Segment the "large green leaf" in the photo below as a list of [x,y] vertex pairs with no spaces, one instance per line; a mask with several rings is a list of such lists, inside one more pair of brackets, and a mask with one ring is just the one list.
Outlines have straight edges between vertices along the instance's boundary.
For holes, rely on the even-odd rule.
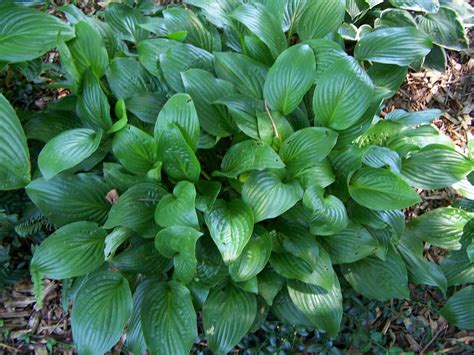
[[114,257],[111,261],[111,265],[115,268],[124,273],[128,273],[143,274],[153,276],[162,274],[168,271],[172,266],[172,261],[158,253],[154,245],[154,240],[140,240],[142,243],[132,243],[131,247],[114,256]]
[[163,168],[170,178],[177,181],[182,180],[188,180],[194,182],[198,182],[201,171],[200,164],[193,150],[186,141],[179,127],[171,122],[167,124],[166,128],[159,138],[158,143],[158,159],[163,162]]
[[261,3],[250,3],[242,5],[233,11],[230,16],[245,26],[250,31],[258,37],[268,48],[275,59],[287,46],[287,42],[284,34],[281,28],[281,24],[277,20],[275,16]]
[[74,61],[75,66],[81,76],[87,70],[89,70],[97,76],[97,78],[101,78],[107,68],[109,60],[106,48],[105,47],[104,42],[100,35],[91,25],[84,21],[79,21],[75,26],[76,38],[67,43]]
[[218,137],[224,137],[229,135],[233,132],[234,128],[229,116],[222,105],[215,105],[214,102],[223,97],[230,95],[234,93],[234,88],[232,84],[221,79],[217,79],[210,73],[201,69],[190,69],[181,74],[184,85],[185,91],[192,97],[197,110],[201,127],[209,133]]
[[154,237],[158,227],[154,221],[154,212],[158,202],[167,192],[162,186],[156,183],[149,182],[135,185],[128,189],[124,194],[119,197],[118,202],[114,204],[110,212],[104,227],[108,229],[119,226],[126,227],[145,237]]
[[80,174],[76,175],[59,175],[49,180],[41,178],[32,181],[26,188],[27,193],[33,202],[50,221],[56,225],[60,226],[78,221],[88,221],[100,223],[104,223],[111,205],[105,198],[109,188],[100,177],[93,174]]
[[26,186],[30,181],[30,158],[25,135],[20,122],[13,108],[3,95],[0,92],[0,135],[2,143],[0,147],[0,190],[7,190],[16,189]]
[[82,83],[82,90],[77,99],[76,110],[77,114],[85,125],[94,129],[100,128],[101,129],[107,130],[111,128],[112,124],[110,113],[110,107],[108,99],[101,86],[100,81],[94,73],[90,71],[86,71],[83,76]]
[[427,261],[423,255],[423,243],[414,238],[410,238],[409,234],[407,237],[402,239],[402,241],[398,244],[397,249],[402,257],[406,265],[410,282],[418,284],[423,284],[438,287],[445,296],[447,285],[447,280],[441,268],[436,263]]
[[458,327],[462,329],[474,329],[474,286],[472,285],[467,287],[466,287],[457,292],[450,298],[448,300],[444,307],[441,309],[440,313],[449,323]]
[[312,50],[307,44],[300,44],[289,48],[279,55],[272,67],[270,69],[264,85],[264,97],[270,109],[279,111],[284,115],[291,113],[297,108],[306,93],[314,82],[316,69],[315,58]]
[[0,7],[0,61],[13,63],[29,61],[38,57],[44,54],[55,46],[59,36],[63,40],[67,40],[74,37],[74,32],[72,28],[57,18],[46,13],[37,10],[6,3]]
[[268,70],[266,66],[242,54],[229,52],[214,53],[215,58],[214,63],[215,70],[218,77],[233,83],[238,91],[243,94],[256,98],[263,98],[263,87]]
[[160,67],[160,55],[161,55],[170,48],[180,45],[180,43],[176,42],[163,38],[153,38],[151,39],[143,40],[137,44],[138,58],[139,60],[149,73],[159,78],[161,78],[163,74]]
[[327,0],[325,1],[309,1],[304,12],[302,13],[301,18],[296,28],[300,39],[303,41],[309,40],[313,38],[323,38],[328,34],[336,31],[343,22],[345,13],[345,0]]
[[106,8],[105,15],[106,21],[111,27],[115,34],[121,39],[137,43],[147,38],[148,33],[138,25],[145,22],[146,18],[138,9],[134,9],[123,4],[117,3],[112,3]]
[[360,169],[352,176],[348,185],[350,195],[356,202],[365,207],[377,210],[388,210],[405,208],[421,201],[417,193],[409,187],[407,183],[395,174],[383,168],[364,167]]
[[336,60],[322,75],[314,92],[313,99],[313,108],[317,124],[338,130],[342,130],[348,128],[356,123],[362,116],[372,102],[373,94],[373,85],[371,79],[357,62],[349,57],[343,57]]
[[100,267],[104,262],[104,251],[105,239],[107,232],[99,227],[96,223],[90,222],[75,222],[62,227],[47,238],[35,249],[33,257],[30,264],[30,269],[32,273],[37,273],[44,277],[55,279],[64,279],[84,275]]
[[420,60],[430,52],[432,45],[432,41],[424,32],[412,27],[390,27],[388,28],[381,28],[377,29],[373,32],[366,34],[356,45],[354,55],[359,60],[367,60],[378,63],[393,64],[401,66],[405,66],[409,65],[413,62]]
[[221,163],[221,171],[214,174],[232,178],[236,178],[242,173],[253,170],[277,169],[285,167],[285,164],[281,160],[277,153],[273,150],[271,146],[263,142],[252,140],[247,140],[234,145],[229,149],[227,151]]
[[428,12],[429,13],[436,13],[439,9],[439,0],[390,0],[390,2],[394,7],[408,10]]
[[461,247],[461,238],[463,235],[464,228],[468,221],[472,218],[472,214],[463,210],[449,207],[434,209],[433,210],[411,220],[407,225],[410,231],[417,239],[428,242],[433,245],[450,250],[459,250]]
[[74,342],[79,353],[84,354],[102,354],[108,351],[119,341],[123,329],[132,312],[132,297],[128,281],[120,274],[106,271],[91,276],[80,288],[75,298],[72,311],[72,317],[71,324]]
[[306,284],[300,281],[290,280],[287,285],[289,296],[294,304],[308,319],[314,326],[327,332],[330,337],[335,337],[339,330],[342,317],[342,294],[337,276],[333,286],[330,290],[326,290],[318,286]]
[[135,174],[139,174],[143,175],[153,168],[157,162],[157,146],[154,138],[138,128],[132,125],[128,125],[115,135],[112,146],[113,153],[118,160],[126,169]]
[[155,125],[154,132],[155,137],[159,137],[165,131],[169,122],[176,124],[179,128],[188,145],[195,151],[196,151],[200,133],[199,119],[193,102],[190,96],[186,94],[174,94],[167,102],[160,111]]
[[270,257],[272,250],[272,241],[271,236],[268,231],[267,231],[261,227],[256,227],[253,236],[247,244],[238,259],[230,263],[229,268],[229,273],[234,281],[239,282],[247,281],[256,276],[260,273],[266,265]]
[[374,256],[370,256],[354,263],[346,264],[341,265],[341,271],[346,279],[357,292],[368,298],[384,301],[394,298],[398,298],[402,299],[409,298],[408,280],[407,271],[402,259],[394,250],[390,248],[384,261]]
[[257,313],[257,304],[255,295],[251,294],[231,285],[227,285],[223,290],[217,288],[213,290],[204,304],[202,311],[204,328],[210,349],[217,354],[229,353],[237,343],[246,335],[254,321]]
[[174,44],[160,54],[159,55],[159,65],[163,73],[163,75],[170,87],[177,92],[183,92],[184,90],[183,82],[180,74],[192,68],[201,69],[212,72],[213,70],[213,54],[203,49],[185,43],[183,44]]
[[435,147],[428,146],[423,149],[413,154],[409,158],[402,161],[402,176],[413,186],[425,189],[438,189],[450,186],[466,177],[470,172],[474,170],[474,162],[456,151],[448,149],[439,149]]
[[170,281],[151,284],[146,290],[142,305],[141,314],[143,331],[148,348],[151,354],[161,354],[165,355],[172,354],[182,354],[189,353],[197,335],[197,321],[195,311],[193,307],[191,295],[188,289],[180,283],[175,281]]
[[253,210],[256,222],[271,218],[274,218],[282,214],[295,205],[303,197],[303,191],[299,183],[295,179],[288,182],[284,182],[280,173],[268,171],[254,171],[243,185],[242,194],[242,198]]
[[328,155],[336,143],[337,137],[337,133],[329,129],[320,127],[309,127],[298,130],[285,140],[280,148],[279,153],[286,166],[289,171],[294,173],[302,170],[316,166],[320,162]]
[[142,328],[141,315],[141,311],[144,297],[150,283],[150,280],[146,280],[139,283],[134,292],[132,300],[133,304],[133,309],[126,335],[126,343],[127,347],[132,353],[136,354],[140,354],[145,353],[147,349]]
[[172,195],[170,194],[163,196],[161,200],[159,201],[155,211],[155,220],[161,227],[182,226],[194,227],[198,229],[199,225],[195,207],[196,193],[195,187],[192,183],[185,181],[180,181],[175,187]]
[[185,41],[210,52],[213,51],[219,51],[221,48],[220,37],[215,30],[211,31],[206,28],[195,13],[184,8],[178,7],[171,7],[163,11],[164,24],[170,34],[171,33],[186,31],[187,33]]
[[38,166],[44,178],[48,180],[52,178],[61,172],[74,167],[88,158],[98,149],[102,136],[102,131],[95,132],[94,130],[85,128],[79,128],[63,132],[55,137],[47,143],[38,156]]
[[190,227],[178,226],[172,226],[159,231],[155,239],[155,246],[159,252],[159,253],[168,258],[173,258],[174,267],[174,271],[178,279],[184,283],[188,283],[192,280],[196,270],[197,261],[195,253],[196,242],[202,233]]
[[346,209],[342,201],[335,196],[331,195],[325,195],[324,191],[321,187],[312,185],[308,187],[305,192],[303,198],[303,204],[312,211],[310,230],[312,234],[321,235],[332,235],[346,228],[348,221],[348,217]]
[[245,204],[242,200],[234,199],[228,203],[223,200],[217,200],[209,213],[205,215],[205,222],[210,232],[211,236],[219,250],[225,263],[235,261],[242,253],[252,234],[254,222],[254,217],[252,211],[249,206]]
[[299,308],[297,308],[291,299],[288,293],[287,287],[283,287],[279,293],[275,296],[271,310],[274,315],[284,324],[289,324],[301,326],[305,328],[313,328],[314,326],[312,323]]
[[343,48],[337,43],[333,41],[326,39],[316,39],[305,42],[313,49],[316,61],[316,83],[318,83],[322,75],[337,59],[347,57],[347,55]]
[[420,28],[428,35],[430,36],[435,44],[448,49],[459,51],[468,49],[469,45],[469,40],[465,32],[463,20],[455,10],[446,6],[441,6],[438,12],[434,13],[429,13],[422,16],[417,16],[417,20]]
[[268,305],[272,306],[273,301],[284,285],[285,279],[275,272],[271,267],[268,267],[258,274],[258,293],[265,301]]

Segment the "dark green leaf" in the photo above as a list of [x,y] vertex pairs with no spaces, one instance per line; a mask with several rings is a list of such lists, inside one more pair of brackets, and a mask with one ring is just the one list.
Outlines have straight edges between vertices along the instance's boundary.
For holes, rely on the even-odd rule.
[[256,316],[257,310],[257,304],[255,295],[248,293],[228,284],[223,290],[217,289],[213,290],[204,304],[202,309],[204,328],[210,349],[215,353],[228,353],[248,332]]
[[123,329],[132,312],[132,297],[128,281],[120,274],[107,271],[93,275],[80,288],[73,305],[71,323],[74,343],[79,353],[86,354],[101,354],[110,350],[119,340]]
[[146,290],[142,305],[141,314],[143,331],[148,348],[151,354],[163,355],[174,354],[182,354],[189,353],[194,341],[197,336],[197,321],[195,311],[193,307],[191,295],[188,289],[180,283],[175,281],[170,281],[151,284]]
[[443,308],[441,309],[440,313],[449,323],[458,327],[462,329],[474,329],[474,286],[471,285],[462,289],[454,294],[447,302]]
[[301,44],[289,48],[279,55],[275,62],[269,71],[264,86],[263,95],[271,110],[279,110],[284,116],[294,111],[300,103],[306,93],[314,82],[316,66],[313,51],[307,44]]
[[[26,186],[30,181],[30,158],[25,135],[20,122],[13,108],[3,95],[0,92],[0,135],[2,143],[0,151],[0,190],[8,190],[17,189]],[[0,14],[3,12],[0,8]]]
[[439,9],[439,1],[435,0],[390,0],[390,3],[395,7],[408,10],[417,11],[429,12],[436,13]]
[[285,280],[271,268],[268,267],[258,274],[258,291],[259,295],[263,298],[268,305],[272,306],[273,301],[278,293],[284,285]]
[[300,21],[296,29],[301,40],[304,41],[316,38],[323,38],[328,34],[337,30],[344,20],[345,10],[345,0],[327,0],[325,1],[309,1],[306,9],[301,16]]
[[409,187],[407,183],[395,174],[386,169],[380,168],[365,167],[360,169],[352,176],[348,185],[350,194],[353,199],[362,206],[376,210],[388,210],[405,208],[421,201],[417,193]]
[[138,10],[119,3],[113,3],[106,7],[105,15],[105,19],[112,29],[118,36],[121,39],[137,43],[147,38],[148,34],[144,29],[139,26],[139,24],[144,23],[146,19],[144,15]]
[[28,195],[34,203],[48,219],[56,225],[60,226],[78,221],[88,221],[102,223],[106,220],[108,212],[111,206],[105,198],[109,188],[100,177],[93,174],[80,174],[76,175],[59,175],[50,180],[46,180],[42,178],[32,181],[26,188]]

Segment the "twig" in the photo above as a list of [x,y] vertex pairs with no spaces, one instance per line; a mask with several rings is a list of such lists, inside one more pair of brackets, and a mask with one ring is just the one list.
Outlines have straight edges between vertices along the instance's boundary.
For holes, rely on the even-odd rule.
[[21,349],[10,346],[4,343],[0,343],[0,347],[1,347],[11,350],[20,352],[18,351],[21,351]]
[[433,337],[423,348],[420,353],[420,354],[424,354],[424,353],[436,339],[448,326],[446,323]]

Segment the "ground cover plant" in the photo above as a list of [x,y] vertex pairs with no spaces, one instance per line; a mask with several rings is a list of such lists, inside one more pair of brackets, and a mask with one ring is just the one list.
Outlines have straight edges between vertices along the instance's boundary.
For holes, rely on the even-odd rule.
[[[68,23],[30,8],[8,3],[0,6],[0,62],[28,74],[42,66],[40,56],[57,47],[63,76],[52,85],[67,90],[67,95],[50,104],[43,112],[17,114],[5,97],[0,95],[0,189],[7,190],[22,188],[56,230],[35,251],[30,268],[39,305],[42,297],[42,279],[75,280],[69,294],[73,300],[72,323],[74,341],[79,353],[104,353],[118,341],[126,327],[126,347],[136,353],[188,353],[198,335],[198,314],[209,348],[216,353],[229,352],[247,333],[258,328],[270,313],[285,323],[338,335],[343,310],[340,280],[360,294],[375,301],[409,297],[408,282],[433,286],[449,297],[453,287],[473,282],[472,214],[467,201],[458,206],[438,209],[406,222],[402,210],[421,201],[415,189],[437,189],[454,186],[460,194],[473,198],[469,176],[474,165],[471,157],[457,152],[451,140],[429,124],[442,113],[438,109],[412,113],[397,109],[382,118],[378,116],[383,104],[401,85],[409,68],[445,68],[445,49],[467,49],[463,20],[469,26],[471,9],[463,2],[434,2],[394,1],[389,2],[293,1],[190,1],[183,6],[160,7],[150,2],[111,3],[99,17],[87,17],[71,4],[62,8]],[[453,324],[470,330],[473,326],[474,290],[470,285],[452,295],[440,313]],[[450,252],[440,266],[422,256],[424,241]],[[30,154],[32,141],[44,144],[39,153]]]

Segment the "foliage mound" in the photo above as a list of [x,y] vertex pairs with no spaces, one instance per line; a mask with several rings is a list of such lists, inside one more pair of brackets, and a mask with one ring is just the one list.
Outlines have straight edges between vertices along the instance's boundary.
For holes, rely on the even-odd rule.
[[[402,210],[421,201],[416,189],[440,189],[452,186],[461,194],[473,198],[473,189],[467,178],[474,166],[473,160],[456,151],[453,142],[429,123],[442,114],[438,109],[410,113],[399,109],[379,117],[384,101],[394,95],[409,70],[423,67],[444,70],[447,49],[462,50],[467,48],[463,19],[470,26],[472,10],[465,2],[396,0],[386,1],[323,0],[255,1],[187,0],[184,6],[159,7],[151,1],[112,3],[97,17],[88,17],[72,4],[61,8],[68,23],[40,11],[10,3],[0,5],[0,62],[26,75],[42,73],[41,55],[57,47],[63,78],[50,86],[67,89],[69,94],[50,104],[43,112],[21,113],[21,121],[7,99],[0,95],[0,189],[7,190],[24,188],[35,205],[57,230],[36,249],[30,267],[40,305],[42,278],[75,279],[71,292],[73,339],[80,353],[102,354],[118,342],[125,327],[127,349],[136,353],[187,354],[198,336],[197,312],[201,314],[204,332],[211,351],[226,354],[249,332],[259,327],[270,312],[284,322],[337,335],[343,312],[340,279],[368,299],[410,298],[409,282],[437,287],[445,295],[451,294],[449,287],[473,282],[473,236],[469,200],[459,206],[436,209],[406,223]],[[454,294],[440,313],[458,327],[474,328],[474,289],[471,285]],[[423,257],[424,241],[450,252],[439,266]],[[30,156],[28,144],[36,140],[44,144],[39,154]]]

